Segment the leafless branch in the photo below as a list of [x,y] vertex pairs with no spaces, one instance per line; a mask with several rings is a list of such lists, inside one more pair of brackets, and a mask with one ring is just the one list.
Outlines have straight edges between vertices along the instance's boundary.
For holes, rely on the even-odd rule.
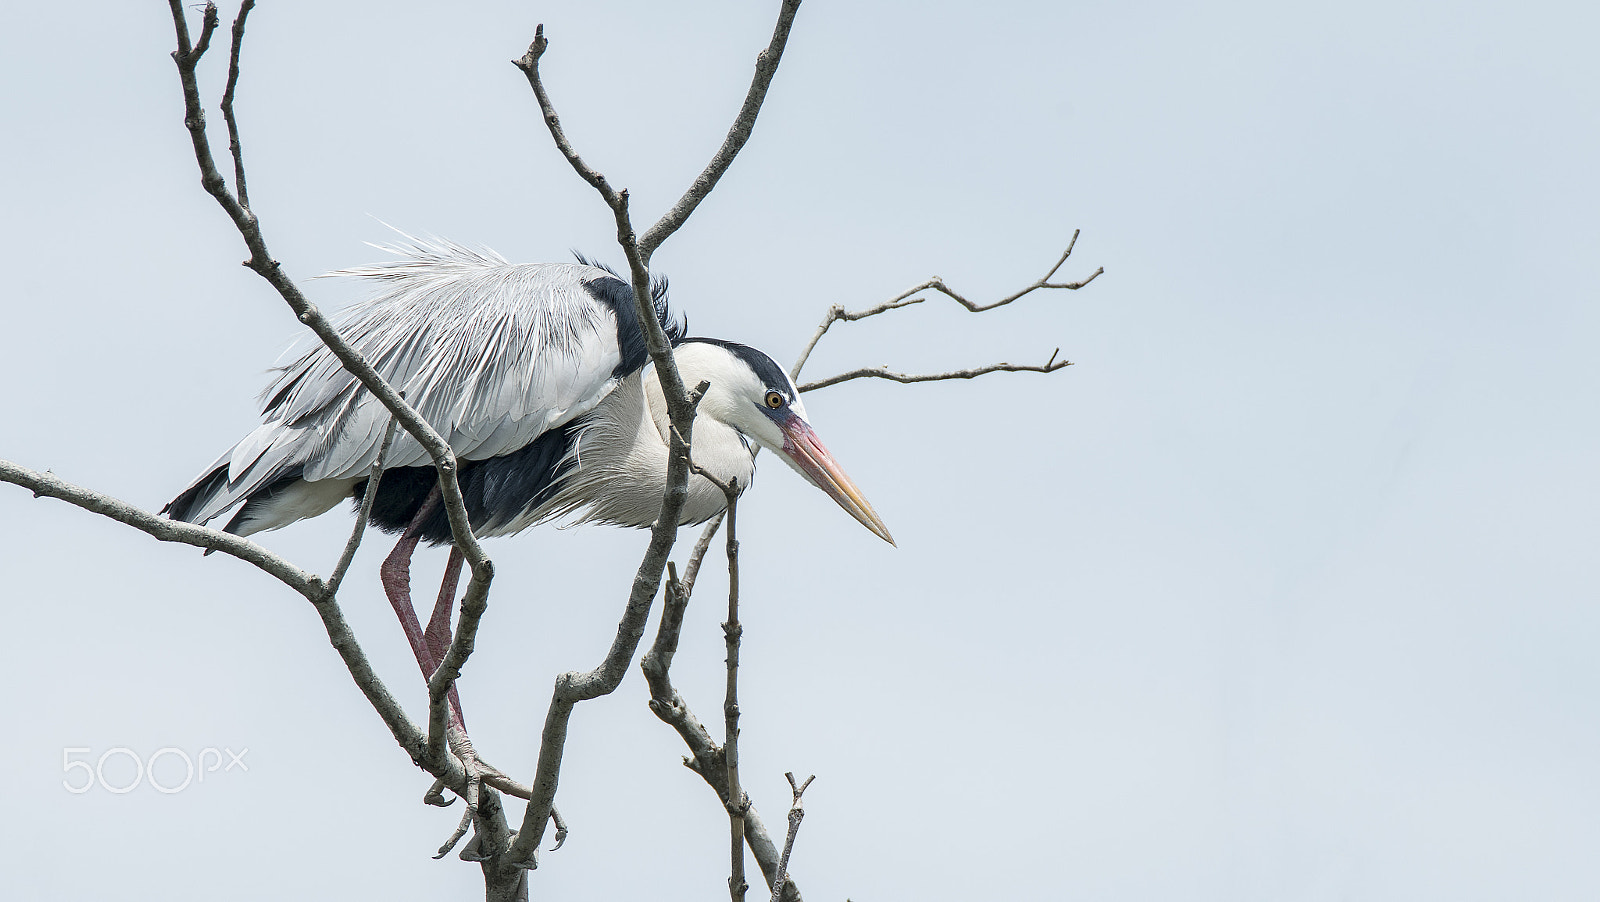
[[725,511],[716,514],[706,523],[699,538],[693,547],[685,569],[682,585],[685,598],[691,595],[702,562],[718,529],[723,522],[726,515]]
[[[179,72],[185,104],[185,120],[204,188],[231,219],[251,254],[245,265],[266,280],[351,374],[389,410],[393,418],[428,452],[439,475],[439,485],[455,544],[473,571],[463,604],[462,622],[448,656],[451,666],[442,680],[446,692],[471,649],[493,575],[493,565],[473,534],[457,478],[459,466],[452,449],[338,332],[283,271],[269,252],[258,220],[246,203],[243,154],[232,106],[247,15],[254,0],[244,0],[235,22],[224,108],[239,193],[235,196],[218,170],[209,144],[196,71],[218,22],[215,4],[208,3],[203,14],[201,40],[192,46],[181,0],[168,0],[179,48],[172,54]],[[357,683],[387,722],[400,712],[386,712],[379,702],[394,703],[363,659],[353,660],[349,650],[360,651],[330,596],[314,600],[332,641]],[[447,755],[437,754],[407,720],[410,731],[402,741],[414,761],[472,801],[476,793],[475,780]],[[505,833],[504,826],[480,819],[480,832]],[[421,738],[421,745],[407,743]]]
[[647,261],[656,249],[681,226],[716,185],[749,138],[768,89],[780,63],[793,22],[802,0],[784,0],[768,47],[758,54],[754,75],[745,99],[722,145],[716,154],[682,197],[658,222],[649,228],[639,242],[643,256]]
[[738,675],[742,630],[738,615],[739,594],[738,543],[736,530],[739,487],[735,479],[725,486],[696,467],[696,472],[700,472],[722,490],[727,501],[726,532],[726,550],[729,578],[728,617],[722,625],[726,648],[725,733],[722,754],[727,787],[726,795],[730,829],[730,871],[729,886],[732,902],[743,902],[748,886],[745,877],[745,813],[749,806],[749,800],[742,788],[739,768],[739,732]]
[[544,121],[559,151],[578,175],[595,189],[613,212],[617,228],[617,240],[628,259],[639,319],[651,357],[659,369],[672,423],[681,430],[686,427],[685,391],[671,355],[669,343],[655,315],[648,272],[648,255],[641,250],[629,217],[627,191],[613,189],[605,176],[585,162],[568,139],[542,81],[538,63],[549,46],[541,24],[536,27],[535,38],[524,56],[513,62],[525,75],[534,93]]
[[[216,10],[214,4],[207,3],[201,44],[191,46],[181,0],[168,0],[177,35],[178,49],[172,54],[179,71],[185,102],[185,119],[204,188],[231,219],[251,254],[245,264],[268,282],[309,329],[336,355],[345,369],[353,374],[427,451],[439,472],[442,492],[455,544],[462,549],[480,592],[485,592],[492,577],[492,565],[472,532],[456,477],[458,464],[451,448],[339,333],[284,272],[269,252],[257,217],[230,192],[215,163],[206,132],[205,116],[196,74],[197,65],[209,42],[209,33],[215,29]],[[242,14],[235,25],[242,43],[244,23]],[[242,172],[242,150],[235,161]]]
[[207,51],[215,31],[219,23],[219,14],[214,4],[208,3],[202,12],[202,28],[200,36],[193,50],[193,56],[196,61]]
[[798,357],[790,372],[791,379],[798,379],[800,372],[817,344],[826,333],[834,322],[841,321],[853,322],[906,306],[922,303],[926,299],[919,297],[913,298],[909,296],[927,288],[929,284],[925,282],[881,304],[861,311],[853,312],[847,311],[841,304],[831,307],[819,327]]
[[[1104,271],[1102,266],[1087,278],[1076,282],[1053,283],[1049,281],[1070,257],[1081,230],[1075,230],[1064,252],[1044,275],[1027,286],[1001,299],[988,304],[975,304],[948,287],[940,277],[935,276],[904,291],[884,303],[859,311],[852,312],[839,305],[831,307],[810,340],[804,348],[790,372],[791,378],[798,379],[799,373],[817,344],[836,321],[853,322],[903,307],[919,303],[926,299],[912,296],[924,291],[935,290],[955,300],[970,312],[979,313],[1005,306],[1037,290],[1044,289],[1076,290],[1090,283]],[[818,388],[855,378],[874,375],[886,378],[897,377],[862,370],[850,375],[808,384],[810,388]],[[982,373],[975,372],[970,375],[959,374],[931,377],[910,377],[896,381],[931,381],[948,378],[971,378]],[[1003,366],[983,372],[1000,371]]]
[[327,588],[319,578],[251,541],[213,528],[170,520],[147,512],[117,498],[71,484],[50,473],[41,473],[11,462],[0,460],[0,481],[30,489],[36,497],[52,497],[135,528],[161,541],[187,544],[224,553],[256,566],[308,599],[316,602]]
[[247,188],[238,128],[233,109],[235,93],[240,71],[240,56],[245,27],[246,18],[255,5],[255,0],[243,0],[231,31],[232,36],[228,77],[221,104],[229,134],[229,146],[235,169],[235,188],[241,207],[249,208]]
[[[815,779],[815,775],[810,776],[802,783],[797,785],[793,773],[789,772],[784,775],[792,788],[793,800],[788,816],[788,831],[777,874],[777,878],[780,883],[786,879],[788,865],[800,824],[804,814],[802,798],[804,792]],[[770,902],[780,902],[780,888],[774,888]]]
[[667,485],[662,510],[652,528],[650,543],[639,567],[612,646],[599,666],[585,673],[565,672],[557,678],[541,738],[538,762],[532,786],[534,795],[527,805],[521,827],[506,855],[515,867],[537,868],[537,851],[553,805],[571,712],[577,703],[612,693],[618,687],[640,642],[667,559],[676,538],[677,525],[686,499],[690,457],[689,443],[694,410],[710,383],[701,382],[689,397],[685,429],[671,429]]
[[1076,290],[1084,287],[1105,271],[1102,266],[1086,278],[1075,282],[1053,283],[1049,281],[1071,255],[1081,230],[1075,230],[1072,237],[1062,255],[1043,277],[1021,289],[996,301],[986,304],[974,303],[947,286],[940,277],[933,277],[916,290],[930,289],[939,291],[956,301],[971,312],[982,312],[1007,305],[1039,289],[1053,289]]
[[[649,706],[659,719],[674,729],[686,743],[690,752],[683,763],[701,777],[726,806],[729,796],[725,769],[721,751],[670,681],[670,667],[677,648],[688,597],[684,584],[677,580],[675,568],[669,566],[672,576],[668,581],[662,616],[653,645],[640,662],[651,694]],[[746,842],[769,886],[774,886],[781,852],[752,803],[746,797],[743,817]],[[803,902],[795,881],[790,879],[783,885],[785,902]],[[702,539],[709,545],[709,531]]]
[[396,426],[396,421],[391,417],[384,434],[377,457],[370,473],[355,526],[342,554],[328,582],[328,592],[330,596],[337,592],[360,544],[366,530]]
[[923,382],[969,379],[995,372],[1028,372],[1051,373],[1071,365],[1071,361],[1055,359],[1060,349],[1056,349],[1047,363],[1042,365],[1016,365],[1004,362],[974,368],[931,374],[907,374],[890,371],[886,366],[862,368],[798,386],[800,392],[808,392],[860,378],[881,378],[905,384]]
[[453,788],[464,787],[465,773],[451,762],[427,762],[426,736],[411,720],[372,668],[325,582],[250,540],[203,526],[170,520],[145,511],[119,499],[68,483],[49,473],[40,473],[7,461],[0,461],[0,481],[30,489],[36,497],[52,497],[140,530],[159,541],[184,544],[219,551],[256,566],[312,602],[332,643],[354,680],[402,748],[420,766],[424,766]]
[[[707,386],[703,383],[692,395],[686,392],[667,339],[655,313],[648,269],[649,256],[687,217],[699,199],[689,201],[680,212],[670,213],[647,247],[641,245],[630,221],[627,191],[615,191],[603,175],[583,161],[567,137],[539,74],[539,61],[549,46],[540,24],[526,54],[514,63],[524,72],[554,143],[576,173],[594,188],[614,213],[618,241],[628,261],[638,320],[663,391],[673,429],[662,508],[651,531],[651,539],[637,572],[612,648],[599,666],[586,673],[568,672],[558,676],[542,733],[533,797],[525,809],[522,826],[506,853],[515,867],[537,867],[537,851],[553,806],[571,711],[577,702],[611,693],[620,682],[639,643],[669,555],[676,540],[677,526],[687,495],[689,447],[694,409]],[[707,184],[701,189],[698,181],[685,198],[704,197],[748,136],[748,121],[743,137],[730,136],[719,156],[701,177]],[[763,95],[772,73],[761,74],[758,67],[756,94]],[[795,0],[787,0],[782,16],[792,20]],[[761,65],[775,68],[779,57],[775,54]],[[759,109],[760,96],[745,105]],[[779,30],[786,37],[787,27],[781,17]]]

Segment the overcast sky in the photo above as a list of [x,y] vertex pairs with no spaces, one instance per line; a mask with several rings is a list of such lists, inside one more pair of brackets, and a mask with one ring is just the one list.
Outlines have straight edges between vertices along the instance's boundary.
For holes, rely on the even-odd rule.
[[[1035,280],[1081,227],[1068,279],[1107,269],[1092,286],[975,317],[939,300],[836,331],[811,358],[810,376],[876,363],[911,372],[1064,355],[1071,369],[925,386],[854,383],[807,396],[814,425],[896,534],[892,549],[770,459],[744,505],[744,781],[769,825],[783,821],[786,770],[818,774],[792,867],[808,899],[1381,900],[1594,899],[1600,892],[1600,605],[1596,605],[1597,417],[1600,16],[1590,4],[810,3],[802,11],[754,138],[714,195],[655,257],[694,333],[740,340],[792,360],[830,304],[867,307],[935,274],[980,300]],[[0,864],[11,899],[474,898],[482,889],[477,866],[428,858],[458,817],[419,803],[428,784],[365,705],[305,602],[246,564],[165,544],[55,501],[0,485],[8,740],[0,745]],[[547,82],[574,142],[650,222],[676,198],[722,139],[775,15],[775,3],[264,3],[252,15],[239,98],[253,201],[275,255],[296,279],[376,260],[392,225],[492,247],[513,260],[618,259],[609,212],[553,151],[515,58],[545,22]],[[255,396],[297,326],[281,299],[244,268],[240,239],[197,182],[162,3],[97,2],[0,7],[0,386],[0,456],[156,510],[256,422]],[[574,833],[532,878],[539,899],[707,899],[725,893],[726,817],[652,714],[636,667],[615,695],[577,709],[558,801]],[[475,739],[489,760],[526,778],[555,674],[594,665],[610,640],[646,534],[609,528],[539,529],[488,544],[499,570],[484,633],[460,686]],[[245,750],[244,764],[175,793],[64,789],[63,750],[91,763],[112,749]],[[343,600],[370,657],[419,719],[423,686],[375,577],[388,542],[375,536],[358,557]],[[691,609],[675,677],[702,719],[720,709],[722,578],[714,561]],[[308,569],[328,573],[350,525],[342,511],[260,538]],[[304,287],[329,310],[356,299],[355,286],[317,279]],[[224,76],[218,52],[201,73],[213,105]],[[443,566],[438,550],[419,555],[419,587]],[[109,783],[132,779],[129,756],[105,763]],[[183,777],[178,753],[155,771],[169,786]]]

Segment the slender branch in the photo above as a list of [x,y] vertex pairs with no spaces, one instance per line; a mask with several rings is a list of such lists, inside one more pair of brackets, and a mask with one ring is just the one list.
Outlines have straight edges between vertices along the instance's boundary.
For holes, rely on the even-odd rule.
[[974,303],[947,286],[942,279],[936,276],[927,281],[921,288],[936,290],[953,299],[971,312],[983,312],[1007,305],[1039,289],[1077,290],[1087,285],[1104,272],[1103,266],[1086,278],[1075,282],[1053,283],[1049,281],[1067,260],[1072,252],[1081,230],[1075,230],[1065,251],[1044,276],[1025,287],[996,301],[986,304]]
[[0,460],[0,481],[30,489],[36,497],[52,497],[135,528],[160,541],[186,544],[224,553],[256,566],[309,600],[317,601],[327,589],[320,579],[254,542],[213,528],[171,520],[147,512],[117,498],[71,484],[47,472],[41,473],[8,461]]
[[[688,596],[685,585],[677,580],[675,570],[669,566],[674,578],[668,580],[662,616],[652,648],[640,661],[651,696],[649,707],[657,717],[676,731],[688,746],[691,755],[684,758],[684,764],[701,777],[726,806],[728,797],[726,770],[721,761],[722,752],[673,686],[670,679],[670,667],[677,649]],[[785,902],[802,902],[802,896],[792,878],[782,885],[775,883],[781,851],[772,838],[754,806],[747,798],[744,810],[745,839],[769,886],[783,885]]]
[[694,471],[705,477],[723,491],[727,504],[726,552],[729,576],[728,617],[722,625],[726,652],[726,679],[724,708],[725,730],[722,756],[726,781],[726,809],[729,815],[731,864],[729,886],[731,902],[743,902],[748,887],[744,870],[745,828],[744,815],[750,801],[742,788],[739,769],[739,733],[738,674],[742,629],[738,616],[739,593],[738,544],[736,528],[739,487],[736,478],[725,485],[695,466]]
[[683,593],[686,599],[691,595],[702,562],[718,529],[726,518],[726,510],[716,514],[707,522],[689,557],[682,583]]
[[1016,365],[1003,362],[979,367],[932,374],[905,374],[891,371],[885,366],[862,368],[819,380],[798,385],[799,392],[808,392],[860,378],[881,378],[905,384],[924,382],[969,379],[995,372],[1028,372],[1051,373],[1071,365],[1071,361],[1054,359],[1059,352],[1058,348],[1045,365]]
[[114,497],[77,486],[48,473],[42,473],[0,459],[0,481],[30,489],[36,497],[50,497],[130,526],[162,542],[179,543],[222,552],[251,564],[312,602],[336,651],[340,654],[356,683],[401,746],[414,761],[454,788],[464,786],[464,773],[459,767],[431,766],[427,760],[425,735],[409,718],[370,665],[329,588],[329,584],[257,544],[246,539],[208,527],[165,519]]
[[742,106],[721,147],[687,191],[659,221],[649,228],[640,240],[642,255],[647,261],[656,249],[682,225],[720,180],[749,138],[769,87],[780,63],[801,0],[784,0],[768,47],[758,54],[753,78]]
[[242,151],[238,128],[233,109],[235,93],[240,71],[240,55],[247,16],[254,7],[256,0],[243,0],[231,31],[232,37],[228,77],[221,105],[229,133],[229,146],[235,169],[235,189],[241,206],[248,209],[249,205]]
[[[492,575],[488,560],[471,529],[456,477],[458,465],[450,445],[346,342],[327,318],[309,301],[270,255],[257,217],[230,192],[218,170],[210,148],[195,69],[205,46],[191,47],[181,0],[169,0],[179,46],[173,57],[179,71],[185,102],[185,125],[189,131],[203,186],[234,223],[252,256],[244,264],[267,281],[306,325],[359,381],[377,398],[429,454],[440,475],[440,483],[454,542],[460,547],[473,571],[473,582],[487,584]],[[206,21],[215,20],[215,5],[207,3]],[[242,42],[243,17],[235,22]]]
[[631,283],[634,289],[638,317],[652,360],[656,365],[668,406],[671,423],[681,430],[687,423],[684,413],[685,390],[672,357],[670,346],[654,309],[647,264],[648,256],[641,251],[629,218],[627,190],[615,190],[603,175],[585,162],[568,139],[542,81],[538,63],[549,46],[541,24],[536,27],[535,38],[524,56],[513,62],[525,75],[534,93],[544,121],[558,149],[576,173],[594,188],[613,212],[617,228],[617,239],[629,262]]
[[[245,203],[243,156],[231,103],[238,81],[240,56],[246,20],[254,0],[244,0],[233,27],[233,40],[224,109],[240,195],[230,193],[210,148],[195,69],[216,28],[217,10],[211,2],[204,9],[201,40],[192,47],[181,0],[168,0],[179,48],[172,54],[179,73],[185,104],[185,121],[204,188],[230,218],[251,254],[245,264],[269,283],[303,322],[359,381],[389,410],[394,420],[428,452],[436,468],[453,539],[473,571],[467,592],[479,617],[493,574],[493,566],[473,534],[457,479],[458,463],[450,446],[341,335],[286,274],[270,254],[258,220]],[[330,593],[312,599],[330,637],[357,683],[417,764],[444,781],[460,795],[472,788],[461,765],[446,755],[430,755],[425,736],[410,723],[366,662]],[[471,628],[459,632],[475,633],[476,619]],[[461,646],[470,653],[470,639]]]
[[202,29],[199,39],[191,52],[193,59],[197,61],[209,48],[214,33],[219,23],[219,16],[218,11],[214,4],[208,3],[202,13]]
[[377,457],[372,467],[354,528],[342,554],[328,582],[328,592],[330,596],[337,592],[352,562],[366,530],[396,426],[396,421],[391,417],[384,434]]
[[790,372],[791,379],[797,379],[812,351],[834,322],[841,321],[851,322],[877,315],[891,310],[924,302],[925,298],[910,298],[909,296],[927,288],[929,284],[923,283],[877,306],[862,311],[850,312],[838,304],[831,307],[817,330],[799,355]]
[[[1043,276],[1027,286],[997,301],[987,304],[975,304],[953,290],[937,275],[902,292],[884,303],[859,311],[852,312],[839,305],[832,306],[825,315],[817,330],[801,352],[790,372],[791,379],[798,379],[799,373],[817,344],[835,322],[841,321],[852,322],[878,315],[898,308],[920,303],[926,299],[912,296],[927,290],[936,290],[955,300],[970,312],[979,313],[1005,306],[1037,290],[1044,289],[1076,290],[1090,283],[1104,271],[1102,266],[1087,278],[1076,282],[1053,283],[1049,281],[1071,255],[1081,230],[1075,230],[1064,252]],[[924,378],[913,378],[908,381],[932,381],[936,378],[971,378],[982,373]],[[838,377],[836,380],[810,384],[811,389],[848,380]],[[847,378],[858,378],[876,374],[865,371],[859,371]],[[999,371],[991,368],[985,372]]]
[[[688,429],[673,429],[670,441],[667,484],[662,509],[652,529],[648,549],[638,568],[613,644],[599,666],[585,673],[565,672],[557,678],[542,734],[537,769],[532,785],[533,796],[525,810],[522,826],[506,855],[515,867],[537,868],[537,853],[554,801],[571,713],[577,703],[612,693],[619,685],[640,642],[666,562],[676,538],[677,527],[687,496],[687,478],[690,466]],[[687,424],[692,428],[693,412],[710,383],[701,382],[690,397]]]
[[[802,783],[797,785],[792,772],[784,774],[791,787],[794,798],[788,816],[788,831],[777,874],[777,879],[780,884],[787,878],[787,868],[801,821],[804,815],[802,795],[815,778],[815,775],[810,776]],[[774,888],[770,902],[780,902],[780,888]]]
[[[539,61],[549,46],[540,25],[526,54],[515,63],[527,78],[554,142],[575,172],[595,189],[614,213],[617,240],[628,261],[639,324],[663,391],[673,432],[670,442],[667,479],[660,512],[652,528],[650,542],[638,569],[613,645],[600,665],[587,673],[567,672],[557,678],[542,734],[532,798],[525,810],[522,825],[505,856],[515,867],[537,867],[537,852],[553,806],[572,709],[578,702],[608,694],[618,686],[638,646],[676,536],[678,524],[687,496],[690,439],[694,409],[708,385],[704,383],[692,394],[686,391],[653,302],[648,264],[650,254],[687,216],[692,204],[677,218],[677,223],[656,236],[647,248],[641,246],[630,221],[627,192],[614,190],[604,176],[584,162],[566,136],[540,76]],[[735,141],[729,160],[744,140]]]

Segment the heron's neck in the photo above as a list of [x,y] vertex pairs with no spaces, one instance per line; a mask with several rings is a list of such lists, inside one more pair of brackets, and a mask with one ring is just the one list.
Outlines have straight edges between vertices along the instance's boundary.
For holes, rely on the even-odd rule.
[[[748,487],[754,472],[754,445],[733,428],[712,416],[701,414],[693,422],[691,440],[691,456],[694,463],[725,485],[736,479],[740,491]],[[642,424],[640,441],[654,441],[662,454],[661,484],[665,482],[665,464],[672,426],[658,381],[646,375],[641,382],[648,414],[648,425]],[[697,494],[717,495],[711,513],[685,522],[696,522],[709,517],[724,506],[720,490],[699,475],[690,475],[690,504],[700,500],[710,503],[711,499],[696,499]]]
[[[668,464],[667,421],[663,402],[657,392],[648,392],[638,373],[625,378],[588,417],[578,441],[575,471],[568,476],[553,509],[587,509],[581,518],[637,527],[649,526],[659,515]],[[692,432],[692,456],[695,463],[725,483],[736,478],[741,489],[748,486],[755,470],[752,452],[734,429],[708,416],[697,417]],[[701,523],[726,507],[722,491],[698,474],[689,475],[688,496],[680,521],[684,524]]]

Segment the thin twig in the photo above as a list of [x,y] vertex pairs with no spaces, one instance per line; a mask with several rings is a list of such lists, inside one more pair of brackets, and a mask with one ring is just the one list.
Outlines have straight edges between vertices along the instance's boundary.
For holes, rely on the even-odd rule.
[[191,51],[192,60],[197,61],[208,49],[216,28],[219,23],[219,12],[213,3],[207,3],[203,10],[202,17],[202,29],[198,40]]
[[788,831],[777,874],[778,885],[773,888],[771,902],[779,902],[783,885],[787,878],[788,865],[800,824],[804,814],[802,795],[816,777],[812,774],[802,783],[797,786],[792,771],[784,774],[791,787],[794,801],[788,814]]
[[[565,672],[557,678],[542,733],[537,768],[532,785],[533,796],[525,810],[521,829],[506,854],[514,867],[537,868],[537,851],[553,807],[571,712],[577,703],[612,693],[620,683],[643,636],[648,617],[676,536],[677,524],[688,496],[686,488],[690,465],[689,432],[673,429],[670,442],[667,486],[661,512],[651,531],[651,541],[637,571],[614,641],[600,665],[587,672]],[[692,428],[693,412],[710,383],[702,381],[691,395],[688,422]]]
[[240,56],[245,27],[246,18],[255,5],[255,0],[243,0],[233,24],[228,78],[221,105],[229,133],[229,146],[235,169],[235,189],[240,205],[249,209],[248,195],[239,132],[234,113],[234,98],[240,72]]
[[834,322],[841,321],[853,322],[883,313],[887,311],[924,302],[925,298],[914,298],[908,297],[929,287],[929,283],[925,282],[877,306],[856,312],[850,312],[840,305],[835,305],[831,307],[817,330],[802,351],[791,368],[790,375],[791,379],[798,379],[799,374],[815,347]]
[[722,751],[727,784],[727,811],[729,816],[731,865],[729,886],[732,902],[742,902],[748,889],[744,871],[745,830],[744,815],[748,805],[748,799],[742,788],[739,769],[739,732],[738,675],[742,630],[738,615],[739,594],[738,543],[736,528],[739,487],[736,478],[725,486],[696,467],[696,471],[712,481],[723,491],[727,504],[726,552],[729,577],[728,616],[722,627],[724,633],[726,654],[726,679],[724,708],[725,736]]
[[686,599],[691,595],[702,562],[718,529],[724,521],[726,510],[714,515],[706,524],[692,550],[686,566],[682,583],[683,593]]
[[[1086,278],[1077,282],[1053,283],[1049,281],[1070,257],[1081,230],[1075,230],[1064,252],[1043,276],[1027,286],[997,301],[987,304],[975,304],[952,289],[938,276],[932,277],[871,308],[852,312],[839,305],[830,307],[815,333],[800,354],[790,372],[791,379],[798,379],[799,373],[817,344],[835,322],[843,321],[852,322],[879,315],[888,311],[919,303],[926,299],[912,296],[927,290],[936,290],[951,298],[971,312],[979,313],[1005,306],[1037,290],[1044,289],[1076,290],[1090,283],[1104,271],[1103,266]],[[934,381],[940,378],[971,378],[982,373],[909,379],[909,381]],[[847,380],[838,377],[835,381],[808,384],[812,389]],[[863,370],[847,378],[876,375]],[[984,372],[1000,371],[997,367]]]
[[[678,732],[691,753],[683,759],[684,764],[702,778],[725,806],[728,798],[726,771],[721,762],[722,751],[670,682],[670,667],[678,646],[683,616],[688,600],[684,585],[677,580],[675,568],[669,564],[670,577],[656,638],[650,650],[640,662],[651,694],[649,707],[658,718]],[[745,840],[769,887],[774,886],[781,850],[774,842],[759,814],[747,796],[744,809]],[[802,896],[791,878],[785,885],[784,902],[802,902]]]
[[[473,534],[457,479],[458,463],[450,446],[341,335],[286,274],[270,254],[257,218],[240,198],[230,193],[210,148],[196,70],[217,25],[216,5],[206,3],[200,41],[192,46],[181,0],[168,0],[179,48],[172,54],[179,73],[185,104],[185,121],[204,188],[230,218],[251,254],[245,265],[267,281],[303,322],[429,454],[436,468],[454,543],[461,549],[473,572],[467,595],[482,600],[492,579],[493,566]],[[429,756],[425,737],[402,714],[363,657],[332,597],[312,598],[332,641],[357,683],[417,764],[461,794],[470,788],[465,772],[450,756]],[[250,0],[246,0],[234,25],[234,42],[230,63],[230,144],[238,145],[238,133],[231,119],[231,88],[237,83],[240,52]],[[244,186],[242,149],[235,147],[234,161],[240,186]]]
[[683,224],[719,181],[749,138],[769,87],[780,63],[794,19],[800,5],[800,0],[784,0],[768,47],[758,54],[754,75],[745,99],[721,147],[687,191],[661,219],[647,230],[638,243],[646,262],[658,247]]
[[[416,763],[425,766],[427,737],[409,718],[371,666],[326,583],[252,541],[205,526],[175,521],[150,513],[117,498],[77,486],[48,473],[41,473],[0,459],[0,481],[30,489],[36,497],[51,497],[129,526],[163,542],[178,543],[219,551],[253,565],[312,602],[336,651],[341,655],[352,677],[399,744]],[[439,766],[434,774],[454,789],[464,786],[465,772],[448,764]]]
[[[269,252],[257,217],[230,192],[214,161],[208,139],[195,69],[205,46],[191,47],[181,0],[169,0],[179,46],[172,56],[178,68],[185,101],[185,121],[205,189],[232,220],[251,254],[245,265],[267,281],[306,325],[359,381],[398,419],[401,425],[428,452],[440,475],[440,482],[454,542],[461,547],[472,570],[474,583],[482,582],[485,592],[493,570],[471,529],[456,477],[459,467],[450,445],[413,409],[339,333],[329,320],[308,300]],[[216,14],[214,4],[207,3],[206,19],[213,22]]]
[[331,596],[337,592],[361,542],[366,530],[396,426],[396,422],[392,416],[386,427],[377,457],[372,466],[355,526],[342,554],[328,582],[328,591]]
[[861,378],[879,378],[906,384],[922,382],[969,379],[995,372],[1028,372],[1051,373],[1072,365],[1070,361],[1054,359],[1059,352],[1058,348],[1045,365],[1016,365],[1004,362],[974,368],[931,374],[907,374],[890,371],[885,366],[862,368],[819,380],[798,385],[798,390],[803,393]]
[[692,210],[692,205],[646,249],[639,242],[629,216],[628,192],[613,189],[603,175],[585,163],[566,136],[540,76],[539,61],[549,46],[540,24],[526,54],[514,63],[526,75],[552,139],[575,172],[593,187],[613,211],[617,240],[628,261],[638,321],[665,398],[673,434],[669,449],[667,480],[660,512],[652,528],[650,542],[639,567],[611,649],[600,665],[587,673],[569,672],[558,676],[544,724],[532,797],[525,810],[522,825],[505,856],[517,868],[537,867],[537,852],[553,806],[572,709],[578,702],[611,693],[620,682],[639,644],[673,544],[687,494],[690,434],[695,407],[708,384],[704,383],[693,393],[686,391],[653,302],[648,256]]

